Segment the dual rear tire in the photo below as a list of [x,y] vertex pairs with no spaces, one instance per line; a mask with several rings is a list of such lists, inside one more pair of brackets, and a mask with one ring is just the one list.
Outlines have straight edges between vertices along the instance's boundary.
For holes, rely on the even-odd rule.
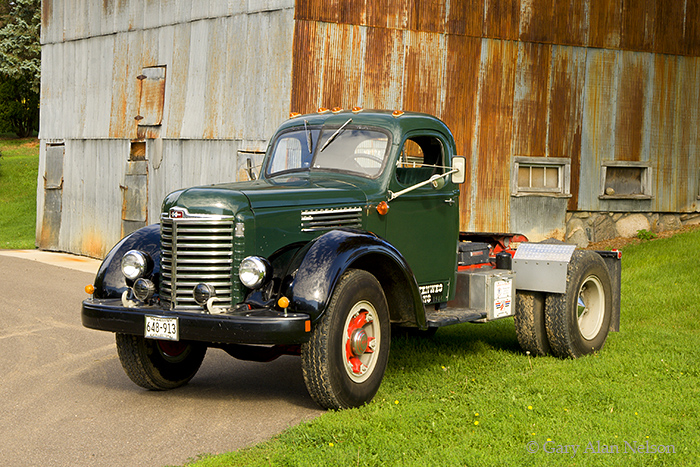
[[610,326],[612,314],[612,290],[609,272],[602,258],[596,252],[576,250],[573,254],[568,267],[566,282],[566,292],[562,294],[521,291],[516,294],[516,308],[515,323],[517,338],[522,348],[534,355],[541,356],[551,354],[560,358],[576,358],[601,350],[606,340]]

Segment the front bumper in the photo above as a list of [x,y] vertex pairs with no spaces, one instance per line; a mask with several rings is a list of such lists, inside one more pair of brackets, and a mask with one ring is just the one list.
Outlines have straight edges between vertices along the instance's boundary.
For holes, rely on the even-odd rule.
[[263,308],[247,310],[233,314],[212,314],[170,311],[151,306],[129,308],[123,307],[120,299],[88,299],[83,302],[81,315],[83,324],[86,328],[143,336],[145,329],[145,316],[177,317],[179,321],[179,332],[180,340],[186,340],[228,344],[260,344],[275,345],[300,344],[308,341],[310,337],[310,315],[299,313],[285,313]]

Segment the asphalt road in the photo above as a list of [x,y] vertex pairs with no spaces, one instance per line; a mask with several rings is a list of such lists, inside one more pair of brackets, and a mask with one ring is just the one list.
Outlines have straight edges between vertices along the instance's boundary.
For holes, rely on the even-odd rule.
[[220,350],[210,349],[199,372],[187,386],[167,392],[148,391],[135,386],[123,372],[116,353],[113,334],[83,328],[80,321],[80,303],[86,297],[83,286],[93,282],[93,274],[0,254],[0,458],[3,465],[44,466],[147,466],[180,465],[200,454],[227,452],[260,442],[302,421],[316,417],[322,413],[308,395],[303,382],[299,357],[283,357],[271,363],[254,363],[235,360]]

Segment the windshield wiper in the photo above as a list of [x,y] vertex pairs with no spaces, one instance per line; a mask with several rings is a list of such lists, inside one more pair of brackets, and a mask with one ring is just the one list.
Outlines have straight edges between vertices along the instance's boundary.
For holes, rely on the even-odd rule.
[[314,152],[312,150],[313,146],[312,135],[307,125],[307,120],[304,120],[304,126],[306,134],[308,152],[311,154]]
[[352,118],[350,118],[340,127],[331,135],[321,148],[319,152],[323,152],[323,151],[338,135],[352,120]]

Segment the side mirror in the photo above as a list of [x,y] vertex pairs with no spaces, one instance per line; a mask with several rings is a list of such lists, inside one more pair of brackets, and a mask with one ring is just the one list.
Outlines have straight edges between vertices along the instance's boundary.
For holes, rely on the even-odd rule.
[[452,160],[452,169],[457,171],[452,174],[452,182],[456,184],[463,184],[466,180],[466,158],[463,156],[454,156]]

